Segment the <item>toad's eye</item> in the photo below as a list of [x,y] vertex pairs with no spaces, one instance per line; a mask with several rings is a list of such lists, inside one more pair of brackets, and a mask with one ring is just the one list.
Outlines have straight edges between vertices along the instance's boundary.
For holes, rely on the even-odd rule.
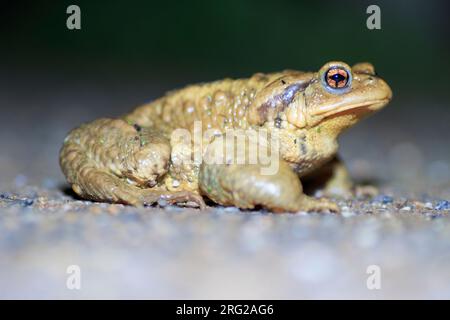
[[342,68],[338,67],[333,67],[328,70],[325,74],[325,79],[324,79],[327,86],[332,89],[337,89],[346,88],[349,84],[350,76],[348,71]]

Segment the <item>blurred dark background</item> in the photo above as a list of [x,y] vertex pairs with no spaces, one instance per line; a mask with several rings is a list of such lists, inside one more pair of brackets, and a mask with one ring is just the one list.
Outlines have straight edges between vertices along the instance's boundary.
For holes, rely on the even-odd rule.
[[[245,77],[257,72],[270,72],[285,69],[316,70],[328,60],[342,60],[351,64],[361,61],[371,61],[394,90],[394,99],[389,107],[345,134],[342,143],[342,152],[354,175],[362,179],[371,178],[393,185],[411,187],[411,181],[441,190],[449,185],[450,171],[449,125],[450,121],[449,88],[450,63],[449,22],[447,17],[450,7],[448,1],[324,1],[303,3],[299,1],[167,1],[163,2],[139,1],[19,1],[0,4],[0,187],[14,183],[17,187],[29,183],[51,187],[63,181],[57,162],[58,150],[68,130],[82,122],[101,116],[117,116],[172,89],[194,82],[214,80],[225,77]],[[66,25],[66,9],[71,3],[81,7],[81,30],[67,30]],[[381,30],[368,30],[366,9],[371,3],[381,7]]]

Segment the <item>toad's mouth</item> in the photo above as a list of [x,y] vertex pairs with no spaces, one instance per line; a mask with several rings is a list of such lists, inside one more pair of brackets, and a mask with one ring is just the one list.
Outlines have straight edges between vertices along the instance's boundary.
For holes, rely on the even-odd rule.
[[372,112],[376,111],[380,109],[388,103],[391,99],[386,98],[384,99],[380,99],[368,101],[361,102],[343,106],[337,106],[333,105],[320,108],[314,111],[312,115],[315,116],[328,117],[343,113],[347,113],[359,109],[357,110],[365,109]]

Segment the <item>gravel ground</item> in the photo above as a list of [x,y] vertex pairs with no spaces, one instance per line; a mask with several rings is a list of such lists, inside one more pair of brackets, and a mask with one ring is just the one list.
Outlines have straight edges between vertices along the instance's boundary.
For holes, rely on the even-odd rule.
[[[5,106],[0,117],[0,280],[0,298],[320,298],[450,298],[450,159],[448,126],[450,115],[444,103],[426,101],[427,112],[424,116],[420,97],[394,99],[393,106],[348,132],[342,139],[342,154],[357,182],[379,186],[380,196],[339,201],[343,214],[287,214],[275,215],[265,212],[243,211],[233,208],[209,207],[207,212],[175,207],[137,209],[132,207],[95,203],[79,200],[69,192],[57,164],[58,149],[67,131],[81,122],[101,116],[115,116],[160,93],[158,88],[149,94],[148,86],[129,84],[81,83],[68,85],[59,79],[49,81],[26,79],[30,83],[40,83],[41,89],[35,88],[23,95],[23,78],[1,80],[0,105]],[[78,265],[81,271],[81,290],[70,290],[66,287],[67,267]],[[381,273],[381,288],[373,290],[367,288],[368,266],[378,266]]]

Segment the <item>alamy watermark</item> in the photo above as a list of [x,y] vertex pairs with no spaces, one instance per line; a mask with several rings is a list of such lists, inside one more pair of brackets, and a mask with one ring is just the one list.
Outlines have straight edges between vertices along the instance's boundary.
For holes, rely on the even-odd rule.
[[366,21],[366,25],[369,30],[373,30],[375,29],[380,30],[381,28],[381,10],[379,6],[377,5],[371,5],[367,7],[366,12],[368,14],[370,14]]
[[66,270],[66,273],[69,275],[66,280],[66,285],[67,289],[72,290],[80,290],[81,288],[81,268],[77,265],[69,265]]
[[377,265],[369,265],[366,270],[366,273],[369,274],[366,281],[366,285],[367,289],[372,290],[380,290],[381,288],[381,268]]
[[81,10],[79,6],[77,5],[71,5],[67,7],[66,12],[66,13],[70,15],[67,17],[66,23],[66,27],[70,30],[80,30],[81,28]]
[[259,165],[261,175],[273,175],[277,173],[279,168],[280,150],[280,144],[278,134],[269,131],[263,128],[257,129],[226,129],[223,133],[214,129],[208,129],[203,132],[202,121],[194,121],[193,132],[182,128],[173,131],[171,137],[172,153],[176,155],[172,157],[174,165],[183,165],[190,164],[199,165],[203,162],[207,164],[229,165],[233,164],[242,165]]

